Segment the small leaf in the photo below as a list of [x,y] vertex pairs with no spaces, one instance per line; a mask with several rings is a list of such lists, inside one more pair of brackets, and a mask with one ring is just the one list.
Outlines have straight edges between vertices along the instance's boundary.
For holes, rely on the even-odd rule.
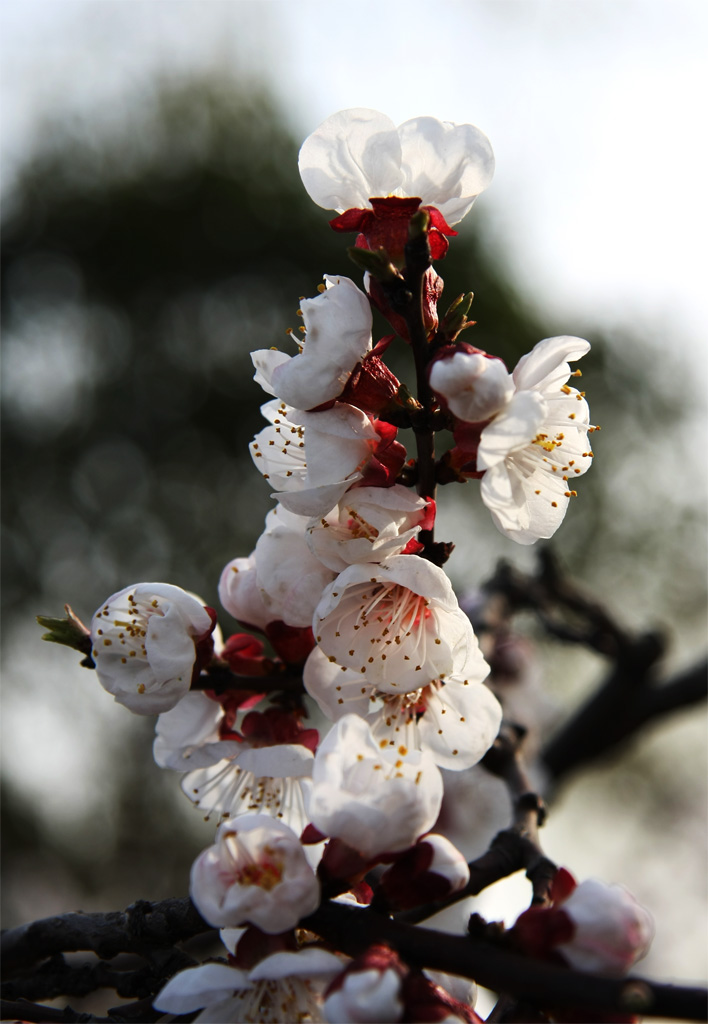
[[69,605],[65,605],[66,617],[62,619],[39,615],[36,622],[49,631],[42,636],[43,640],[60,644],[67,646],[78,651],[86,656],[82,663],[87,667],[95,667],[91,655],[92,644],[89,630],[75,614]]

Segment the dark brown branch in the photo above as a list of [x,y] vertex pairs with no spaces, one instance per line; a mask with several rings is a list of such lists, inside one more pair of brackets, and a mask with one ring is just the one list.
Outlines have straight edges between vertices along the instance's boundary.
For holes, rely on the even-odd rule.
[[44,919],[3,932],[0,945],[5,976],[28,967],[57,953],[80,951],[93,951],[102,959],[110,959],[123,952],[143,953],[147,950],[173,947],[177,943],[212,929],[200,916],[188,898],[164,900],[158,903],[139,901],[123,912],[97,913],[74,913]]
[[180,970],[196,965],[196,961],[180,950],[172,948],[152,950],[145,954],[149,959],[149,964],[136,955],[129,955],[128,963],[99,961],[95,962],[67,962],[62,954],[54,955],[44,963],[32,967],[28,971],[2,982],[2,998],[13,1000],[21,998],[34,1000],[51,999],[61,995],[82,997],[100,988],[110,988],[123,998],[145,998],[153,994],[173,975]]
[[511,994],[536,1005],[555,1009],[574,1008],[596,1011],[633,1012],[652,1017],[705,1021],[708,1007],[708,992],[704,989],[661,984],[634,977],[613,979],[578,972],[531,959],[476,937],[459,937],[406,924],[339,904],[325,904],[301,923],[341,951],[354,955],[361,953],[373,942],[387,942],[409,965],[440,970],[470,978],[497,992]]
[[20,998],[19,1000],[1,1000],[0,1005],[0,1017],[3,1021],[32,1022],[39,1024],[111,1024],[112,1018],[108,1017],[100,1017],[87,1013],[77,1012],[68,1006],[61,1009],[35,1004]]
[[[627,1011],[686,1020],[705,1020],[708,995],[703,989],[664,985],[636,978],[617,980],[592,976],[530,959],[477,936],[453,936],[395,921],[371,912],[338,904],[325,904],[301,923],[343,952],[356,956],[374,942],[388,942],[410,965],[442,970],[468,977],[498,992],[505,992],[543,1007],[581,1007],[585,1010]],[[153,904],[138,904],[123,913],[95,914],[68,914],[4,933],[5,974],[57,952],[78,949],[93,949],[106,959],[127,948],[144,953],[149,946],[161,949],[209,929],[186,897]],[[11,1019],[62,1021],[120,1020],[120,1012],[126,1020],[149,1020],[149,1016],[133,1017],[123,1006],[104,1019],[52,1009],[48,1015],[32,1014],[29,1003],[14,1001],[8,1010]]]
[[529,609],[537,614],[547,632],[566,642],[579,643],[611,659],[612,667],[605,681],[585,704],[571,716],[547,745],[540,758],[555,783],[572,771],[612,751],[655,718],[696,703],[708,696],[708,668],[705,661],[663,684],[656,681],[656,668],[664,652],[665,640],[655,632],[633,635],[620,626],[606,610],[562,573],[548,548],[540,550],[540,571],[534,576],[522,573],[502,562],[484,589],[491,598],[485,618],[478,626],[494,631],[503,627],[517,611]]
[[503,723],[498,737],[481,762],[487,770],[501,778],[507,785],[512,805],[512,826],[497,834],[490,847],[482,856],[469,863],[470,877],[468,883],[463,889],[444,899],[395,914],[396,920],[414,923],[423,921],[451,905],[469,896],[476,895],[490,885],[523,869],[532,885],[532,903],[539,905],[547,904],[550,887],[558,867],[544,854],[539,841],[538,830],[545,820],[547,812],[544,803],[534,790],[528,777],[522,755],[523,730],[508,723]]
[[301,673],[275,673],[263,676],[247,676],[234,673],[225,665],[211,665],[191,685],[191,690],[211,690],[218,694],[231,690],[248,690],[259,693],[283,692],[301,694],[305,692]]
[[638,643],[631,649],[632,657],[626,655],[618,660],[604,683],[588,702],[579,709],[544,749],[540,758],[554,781],[558,781],[569,773],[618,747],[653,719],[704,700],[708,694],[708,664],[704,662],[662,684],[650,684],[647,677],[653,662],[650,655],[643,660],[641,647]]

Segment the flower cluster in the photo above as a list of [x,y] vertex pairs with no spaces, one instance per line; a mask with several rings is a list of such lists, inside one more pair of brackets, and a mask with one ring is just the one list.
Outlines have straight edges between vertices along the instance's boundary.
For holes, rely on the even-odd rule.
[[[460,339],[470,301],[457,300],[443,317],[436,308],[444,286],[431,261],[444,257],[457,224],[491,181],[494,163],[490,144],[478,128],[418,117],[397,127],[376,111],[357,109],[334,114],[307,139],[299,155],[302,180],[313,201],[335,211],[334,230],[357,232],[354,261],[367,270],[363,288],[348,277],[327,274],[314,297],[300,300],[301,331],[288,331],[293,350],[263,349],[252,353],[256,381],[265,393],[264,426],[250,444],[251,457],[276,500],[251,555],[238,554],[224,568],[218,587],[220,602],[242,630],[221,640],[213,610],[175,586],[143,583],[126,588],[98,609],[91,627],[92,656],[101,684],[133,712],[158,715],[153,755],[158,765],[182,773],[183,792],[204,812],[220,820],[214,843],[195,860],[191,877],[191,898],[207,922],[224,930],[229,962],[206,964],[172,978],[155,1002],[159,1010],[180,1015],[200,1010],[199,1020],[477,1020],[467,985],[461,999],[450,993],[456,981],[438,982],[408,967],[387,947],[376,946],[352,962],[309,945],[295,929],[333,894],[357,903],[372,898],[363,876],[379,865],[377,900],[390,909],[405,909],[464,890],[470,876],[466,861],[447,837],[432,833],[441,812],[445,771],[462,772],[481,760],[497,738],[503,710],[486,681],[490,669],[442,566],[452,546],[435,542],[436,482],[479,480],[481,497],[502,534],[524,545],[552,535],[563,520],[577,478],[591,466],[589,410],[583,394],[568,384],[571,367],[590,347],[577,337],[541,340],[510,374],[500,359]],[[569,936],[557,947],[568,963],[586,970],[605,966],[580,938],[586,905],[580,886],[562,911]],[[384,358],[393,336],[374,340],[372,305],[381,311],[414,357],[418,398],[393,375]],[[514,933],[520,948],[530,932],[522,917]],[[398,433],[411,427],[416,451],[407,450]],[[436,460],[434,433],[447,437],[447,450]],[[633,956],[620,940],[616,959],[625,967]],[[307,725],[315,710],[322,727]]]

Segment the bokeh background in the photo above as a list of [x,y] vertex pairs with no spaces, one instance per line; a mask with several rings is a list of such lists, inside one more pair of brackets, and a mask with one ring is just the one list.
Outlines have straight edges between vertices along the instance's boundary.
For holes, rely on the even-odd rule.
[[[5,926],[69,909],[110,909],[186,891],[188,866],[213,833],[178,791],[177,778],[154,767],[150,751],[153,726],[114,704],[70,651],[42,643],[35,614],[60,615],[66,601],[86,620],[105,596],[138,579],[164,580],[197,592],[217,607],[216,585],[223,564],[252,550],[270,503],[267,486],[252,468],[246,443],[262,424],[248,351],[283,343],[301,296],[314,294],[323,272],[357,275],[325,213],[311,204],[297,175],[297,146],[324,117],[346,106],[373,106],[399,122],[421,113],[478,125],[492,138],[498,174],[463,225],[441,270],[447,300],[473,289],[474,342],[513,363],[539,339],[561,333],[587,336],[594,346],[582,369],[594,420],[596,461],[553,544],[564,564],[631,629],[665,628],[670,638],[665,673],[692,665],[705,645],[705,327],[708,317],[703,261],[706,202],[703,118],[708,14],[700,2],[517,0],[356,3],[313,0],[5,2],[1,9],[3,107],[3,597],[4,653],[3,776]],[[548,854],[578,874],[626,883],[656,915],[658,936],[645,970],[657,977],[699,980],[706,975],[706,717],[695,710],[675,715],[561,791],[545,835]],[[457,542],[449,571],[461,592],[479,585],[502,556],[527,569],[535,557],[495,533],[472,484],[443,492],[439,536]],[[539,672],[560,715],[603,677],[601,659],[572,649],[544,647],[531,622],[522,625],[539,644]],[[484,913],[513,918],[527,898],[521,881],[479,905]]]

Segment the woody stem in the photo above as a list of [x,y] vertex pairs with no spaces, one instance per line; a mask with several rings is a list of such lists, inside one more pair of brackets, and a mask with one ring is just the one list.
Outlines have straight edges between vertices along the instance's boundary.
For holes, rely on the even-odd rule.
[[[416,370],[417,397],[424,414],[414,424],[417,450],[418,474],[417,490],[422,497],[434,499],[436,490],[434,429],[429,421],[433,405],[433,394],[428,381],[427,369],[429,358],[429,349],[423,314],[425,275],[431,263],[430,251],[427,235],[427,214],[418,214],[410,221],[409,240],[405,247],[406,257],[405,276],[409,297],[404,313]],[[420,532],[419,539],[427,549],[433,542],[433,529]]]

